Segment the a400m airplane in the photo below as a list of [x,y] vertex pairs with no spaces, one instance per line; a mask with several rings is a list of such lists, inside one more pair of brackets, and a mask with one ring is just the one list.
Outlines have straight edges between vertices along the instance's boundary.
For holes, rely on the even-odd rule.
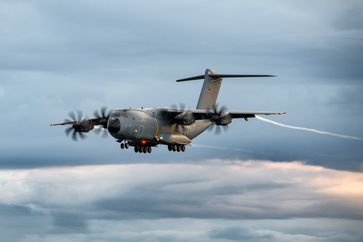
[[153,147],[160,145],[167,145],[169,151],[185,152],[185,145],[190,144],[193,139],[205,131],[211,126],[215,126],[217,135],[221,131],[221,127],[225,128],[236,118],[242,118],[246,120],[253,118],[257,115],[277,115],[286,114],[283,112],[248,112],[227,110],[225,107],[218,108],[216,101],[223,78],[248,77],[273,77],[273,75],[231,74],[219,74],[211,69],[206,69],[205,74],[177,80],[177,82],[189,81],[203,79],[204,81],[196,108],[197,109],[186,109],[182,105],[181,107],[163,108],[119,109],[108,112],[103,107],[100,112],[96,111],[93,118],[83,118],[80,111],[77,116],[74,112],[68,113],[71,119],[67,119],[60,123],[51,124],[51,126],[64,125],[68,125],[65,132],[68,137],[71,134],[73,140],[77,141],[78,137],[85,138],[84,133],[87,133],[96,127],[95,131],[100,132],[102,128],[117,140],[120,144],[121,149],[127,149],[132,145],[135,152],[144,153],[151,153]]

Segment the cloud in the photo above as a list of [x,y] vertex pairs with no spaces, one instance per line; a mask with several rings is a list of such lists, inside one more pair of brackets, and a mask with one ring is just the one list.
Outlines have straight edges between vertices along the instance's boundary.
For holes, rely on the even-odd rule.
[[0,86],[0,98],[3,98],[6,94],[4,88]]
[[[190,107],[195,107],[201,86],[200,82],[176,84],[173,80],[189,75],[202,73],[207,66],[222,72],[249,72],[277,74],[278,78],[264,80],[224,81],[218,100],[232,109],[288,111],[288,115],[280,121],[298,125],[301,119],[311,127],[362,136],[362,128],[357,124],[362,123],[361,107],[362,77],[362,36],[359,11],[362,7],[361,1],[322,1],[314,2],[314,9],[309,2],[273,1],[248,1],[208,2],[204,0],[179,2],[155,1],[151,3],[134,1],[111,1],[105,5],[103,1],[65,1],[54,3],[37,0],[24,1],[0,1],[0,53],[0,108],[2,112],[0,148],[0,168],[16,168],[90,164],[119,162],[120,154],[114,140],[89,139],[76,145],[65,138],[61,127],[50,129],[49,123],[63,120],[69,111],[79,109],[90,116],[94,111],[102,106],[113,108],[159,106],[169,106],[174,103],[185,102]],[[227,134],[219,137],[203,134],[199,139],[201,144],[235,146],[233,152],[218,150],[208,152],[209,157],[224,157],[278,160],[298,159],[333,168],[356,170],[360,165],[363,150],[348,142],[335,143],[328,139],[275,129],[265,129],[252,125],[253,121],[243,126],[237,121]],[[168,158],[166,153],[153,154],[153,159],[135,157],[125,152],[122,157],[127,161],[152,161]],[[207,153],[190,149],[188,159],[204,158]],[[343,87],[355,92],[340,92]],[[252,150],[247,155],[245,150]]]
[[269,235],[256,233],[255,231],[251,231],[251,230],[239,227],[228,227],[230,228],[225,228],[213,230],[209,232],[211,238],[214,239],[223,239],[237,241],[252,241],[250,240],[256,241],[254,240],[261,241],[272,241],[273,237],[273,236]]
[[[239,229],[239,221],[283,221],[308,219],[312,221],[322,219],[330,221],[360,221],[363,217],[363,207],[361,203],[363,196],[363,173],[345,172],[307,165],[300,162],[243,161],[239,160],[210,160],[195,164],[138,164],[91,166],[37,169],[23,170],[0,170],[0,202],[3,206],[0,213],[4,213],[9,208],[25,208],[38,218],[42,216],[51,221],[50,227],[40,231],[49,235],[66,236],[74,234],[90,237],[96,234],[95,224],[111,223],[116,227],[123,223],[137,224],[141,221],[159,221],[167,227],[167,219],[176,224],[187,219],[194,221],[211,221],[203,230],[203,234],[187,236],[199,236],[203,238],[235,240],[241,238],[254,237],[261,240],[279,237],[288,232],[281,228],[272,228],[268,223],[258,229],[246,226]],[[156,241],[162,238],[168,240],[184,238],[176,227],[174,232],[155,235],[157,228],[152,228]],[[119,232],[123,236],[129,236],[137,240],[141,238],[127,229]],[[230,226],[219,226],[217,221],[230,221]],[[315,232],[310,235],[306,232],[310,236],[319,236]],[[260,231],[262,227],[271,231]],[[6,213],[6,218],[13,213]],[[305,238],[300,241],[311,241]],[[332,232],[327,226],[325,230]],[[290,239],[295,237],[290,235]]]

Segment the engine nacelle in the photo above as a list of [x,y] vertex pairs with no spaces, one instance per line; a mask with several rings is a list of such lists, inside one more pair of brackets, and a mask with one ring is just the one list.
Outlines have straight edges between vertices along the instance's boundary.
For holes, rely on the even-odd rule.
[[216,125],[226,126],[227,125],[231,123],[232,122],[232,118],[231,116],[228,112],[224,112],[214,121]]
[[186,125],[190,125],[194,123],[195,121],[195,119],[193,113],[189,111],[184,111],[186,112],[183,112],[177,115],[175,118],[179,124]]
[[81,121],[81,122],[73,124],[73,127],[76,131],[81,132],[88,132],[94,128],[94,123],[90,120],[85,119]]

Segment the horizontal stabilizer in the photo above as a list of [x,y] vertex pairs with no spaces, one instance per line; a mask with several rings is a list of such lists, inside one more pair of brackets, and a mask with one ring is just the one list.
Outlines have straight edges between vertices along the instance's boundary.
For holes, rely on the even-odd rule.
[[[235,78],[242,77],[240,78],[255,77],[275,77],[275,75],[270,75],[252,74],[209,74],[208,76],[213,79],[228,78]],[[205,79],[205,75],[197,75],[199,76],[194,76],[186,78],[176,80],[177,82],[190,81],[194,80]]]

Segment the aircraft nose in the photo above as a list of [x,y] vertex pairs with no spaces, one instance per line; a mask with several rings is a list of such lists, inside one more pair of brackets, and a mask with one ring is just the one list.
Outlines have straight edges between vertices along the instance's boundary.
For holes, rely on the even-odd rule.
[[109,121],[108,125],[108,129],[110,133],[116,133],[120,130],[121,126],[120,120],[117,118],[111,118]]

